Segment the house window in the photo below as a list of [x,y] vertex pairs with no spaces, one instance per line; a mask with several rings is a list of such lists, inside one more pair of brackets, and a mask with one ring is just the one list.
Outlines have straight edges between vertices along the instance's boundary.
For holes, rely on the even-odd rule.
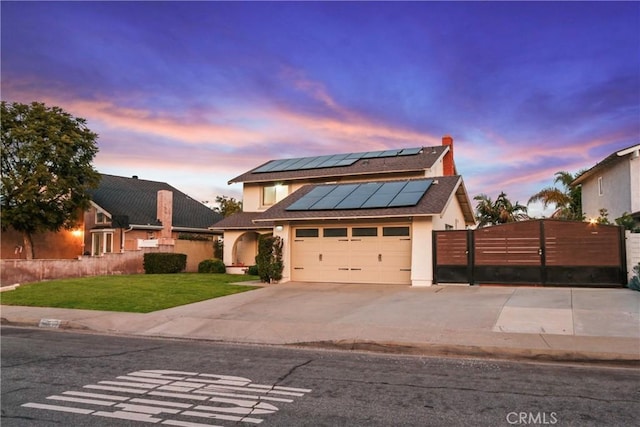
[[352,237],[374,237],[378,235],[378,228],[376,227],[354,227],[352,230]]
[[319,235],[319,231],[316,227],[311,229],[296,229],[295,234],[296,234],[296,238],[301,238],[308,237],[306,238],[313,237],[318,237]]
[[95,223],[98,224],[105,224],[109,223],[111,219],[107,214],[103,212],[97,211],[96,214],[96,218]]
[[106,253],[113,253],[113,231],[108,232],[98,232],[92,233],[92,256],[100,256]]
[[277,203],[283,199],[288,195],[288,187],[284,185],[280,184],[275,184],[263,187],[262,198],[262,206],[269,206],[273,205]]
[[323,231],[323,237],[347,237],[347,228],[324,228]]
[[599,196],[602,196],[604,194],[603,183],[603,177],[598,177],[598,192]]
[[383,227],[383,236],[389,237],[394,236],[410,236],[409,227]]

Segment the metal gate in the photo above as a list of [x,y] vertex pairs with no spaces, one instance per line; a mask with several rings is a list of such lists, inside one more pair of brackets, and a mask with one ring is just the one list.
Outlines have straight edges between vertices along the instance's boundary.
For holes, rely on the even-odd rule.
[[620,286],[626,283],[626,271],[624,232],[621,227],[580,222],[549,220],[534,220],[512,223],[472,230],[434,231],[433,247],[434,259],[434,283],[504,284],[528,284],[585,286]]

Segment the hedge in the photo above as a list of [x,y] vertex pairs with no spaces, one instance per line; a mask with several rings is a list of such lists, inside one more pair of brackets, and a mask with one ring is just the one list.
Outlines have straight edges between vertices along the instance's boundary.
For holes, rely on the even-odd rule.
[[198,266],[198,273],[226,273],[226,268],[222,260],[214,258],[212,259],[207,259],[200,262]]
[[144,265],[145,274],[165,274],[178,273],[185,270],[186,266],[187,255],[178,253],[146,253],[144,256],[143,266]]

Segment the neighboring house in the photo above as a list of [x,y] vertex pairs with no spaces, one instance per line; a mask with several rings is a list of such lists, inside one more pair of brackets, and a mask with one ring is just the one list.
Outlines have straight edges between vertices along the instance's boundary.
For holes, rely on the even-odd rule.
[[[176,244],[176,239],[212,241],[215,233],[209,228],[221,219],[221,215],[166,183],[139,179],[136,175],[130,178],[103,174],[99,186],[91,192],[91,208],[84,213],[84,230],[85,255],[98,256],[107,253],[135,250],[145,247],[153,247]],[[214,256],[212,251],[209,257]]]
[[[32,237],[37,259],[73,259],[81,255],[100,256],[105,254],[136,250],[146,247],[162,247],[176,252],[187,253],[188,271],[194,271],[194,262],[215,256],[213,242],[219,233],[210,229],[222,216],[166,183],[102,174],[99,186],[91,191],[91,207],[79,219],[78,229],[39,233]],[[22,245],[22,235],[10,229],[2,232],[2,259],[23,259],[27,256]],[[186,241],[197,241],[202,244],[186,244]]]
[[640,144],[638,144],[613,153],[575,179],[570,185],[574,186],[581,185],[582,203],[582,209],[588,219],[599,218],[601,209],[607,209],[609,219],[613,221],[626,213],[632,215],[639,226],[640,224]]
[[457,175],[453,155],[453,139],[445,135],[440,146],[341,154],[269,161],[233,179],[229,183],[243,183],[243,212],[227,217],[211,228],[224,232],[224,260],[227,265],[254,265],[257,251],[257,239],[260,234],[273,234],[282,238],[284,263],[283,281],[297,281],[431,285],[433,281],[432,254],[432,230],[462,229],[475,224],[471,203],[461,177]]

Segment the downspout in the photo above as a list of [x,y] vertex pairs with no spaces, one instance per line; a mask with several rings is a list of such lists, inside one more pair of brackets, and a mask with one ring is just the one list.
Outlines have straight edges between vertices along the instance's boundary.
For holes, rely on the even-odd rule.
[[121,248],[120,252],[123,253],[125,252],[125,233],[126,233],[133,230],[133,227],[130,226],[128,229],[121,228]]

